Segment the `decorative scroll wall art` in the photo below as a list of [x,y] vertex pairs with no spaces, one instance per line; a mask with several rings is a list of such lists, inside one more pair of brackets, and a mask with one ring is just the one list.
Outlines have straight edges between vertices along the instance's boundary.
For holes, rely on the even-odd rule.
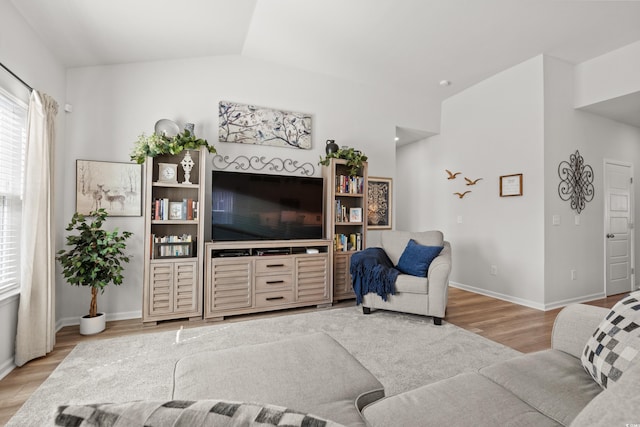
[[264,157],[253,156],[249,157],[241,155],[232,160],[227,156],[216,155],[212,157],[212,163],[215,169],[220,170],[224,170],[228,168],[245,171],[251,169],[257,171],[265,169],[269,171],[280,172],[285,171],[289,173],[299,173],[302,175],[313,176],[315,172],[314,166],[308,162],[300,163],[297,161],[290,159],[273,158],[269,160]]
[[307,114],[272,109],[224,101],[219,102],[219,142],[243,143],[304,149],[311,149],[311,116]]
[[585,164],[583,158],[577,149],[575,153],[570,155],[569,161],[561,161],[558,168],[558,172],[560,179],[560,183],[558,187],[558,192],[561,199],[565,201],[570,201],[571,209],[579,213],[586,207],[586,203],[592,201],[594,196],[594,188],[593,184],[594,178],[594,173],[591,166]]
[[142,165],[138,164],[100,161],[76,160],[76,212],[87,215],[90,211],[100,208],[104,208],[110,216],[142,216]]
[[367,202],[368,206],[367,217],[367,229],[392,229],[392,223],[391,211],[392,207],[392,178],[373,177],[369,177],[367,187]]

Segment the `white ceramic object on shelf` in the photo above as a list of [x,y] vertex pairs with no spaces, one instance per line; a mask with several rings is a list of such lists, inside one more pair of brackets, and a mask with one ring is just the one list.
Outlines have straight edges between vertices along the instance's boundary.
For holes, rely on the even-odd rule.
[[162,119],[157,121],[154,128],[156,135],[162,136],[163,135],[169,138],[177,135],[180,131],[178,124],[171,120],[167,119]]
[[192,158],[189,150],[186,150],[184,157],[181,162],[182,167],[184,171],[184,176],[185,180],[184,180],[183,184],[192,184],[190,181],[190,173],[194,165],[194,162]]
[[106,325],[106,317],[104,313],[98,313],[97,317],[89,317],[89,315],[84,316],[80,318],[80,335],[91,335],[96,334],[101,332],[105,329]]

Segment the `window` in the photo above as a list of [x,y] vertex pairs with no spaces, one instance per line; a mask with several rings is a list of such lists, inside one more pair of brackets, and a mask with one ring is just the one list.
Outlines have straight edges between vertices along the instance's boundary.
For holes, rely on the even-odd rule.
[[20,234],[26,137],[27,107],[23,102],[0,89],[0,297],[17,291],[20,286]]

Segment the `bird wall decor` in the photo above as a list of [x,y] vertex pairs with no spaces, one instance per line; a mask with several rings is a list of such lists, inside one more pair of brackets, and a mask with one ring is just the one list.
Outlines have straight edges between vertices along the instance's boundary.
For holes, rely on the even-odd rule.
[[454,173],[448,170],[444,170],[447,172],[448,176],[449,177],[446,179],[452,180],[450,179],[454,179],[462,172],[456,172]]
[[480,178],[473,180],[469,179],[468,177],[464,177],[467,186],[474,185],[476,185],[477,182],[483,179],[484,178]]
[[463,193],[456,192],[452,194],[459,196],[458,197],[461,199],[468,193],[472,193],[470,192],[472,191],[468,190]]

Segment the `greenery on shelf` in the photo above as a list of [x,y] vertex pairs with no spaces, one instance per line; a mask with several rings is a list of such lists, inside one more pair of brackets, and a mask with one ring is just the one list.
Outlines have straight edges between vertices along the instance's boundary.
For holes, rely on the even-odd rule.
[[104,294],[104,288],[109,284],[120,285],[123,281],[123,268],[122,263],[128,263],[131,257],[123,252],[126,248],[126,241],[133,233],[126,231],[119,233],[118,229],[107,231],[102,228],[103,223],[108,215],[105,209],[101,208],[93,211],[88,215],[94,218],[91,222],[87,222],[87,216],[75,212],[66,230],[80,233],[67,236],[66,243],[69,249],[57,251],[57,258],[63,268],[63,275],[71,285],[91,287],[91,302],[89,316],[93,317],[97,316],[97,293],[99,289]]
[[334,152],[328,153],[325,158],[320,157],[319,164],[326,166],[330,165],[330,159],[333,158],[348,160],[346,164],[349,169],[349,175],[354,176],[358,175],[359,171],[368,158],[365,154],[360,151],[350,147],[346,148],[341,148]]
[[193,150],[198,149],[202,146],[206,147],[210,153],[216,154],[216,148],[210,144],[204,139],[195,137],[190,131],[185,129],[183,132],[171,137],[163,135],[152,134],[148,136],[144,133],[139,136],[130,155],[131,160],[141,164],[145,161],[147,157],[154,157],[163,154],[177,154],[185,150]]

